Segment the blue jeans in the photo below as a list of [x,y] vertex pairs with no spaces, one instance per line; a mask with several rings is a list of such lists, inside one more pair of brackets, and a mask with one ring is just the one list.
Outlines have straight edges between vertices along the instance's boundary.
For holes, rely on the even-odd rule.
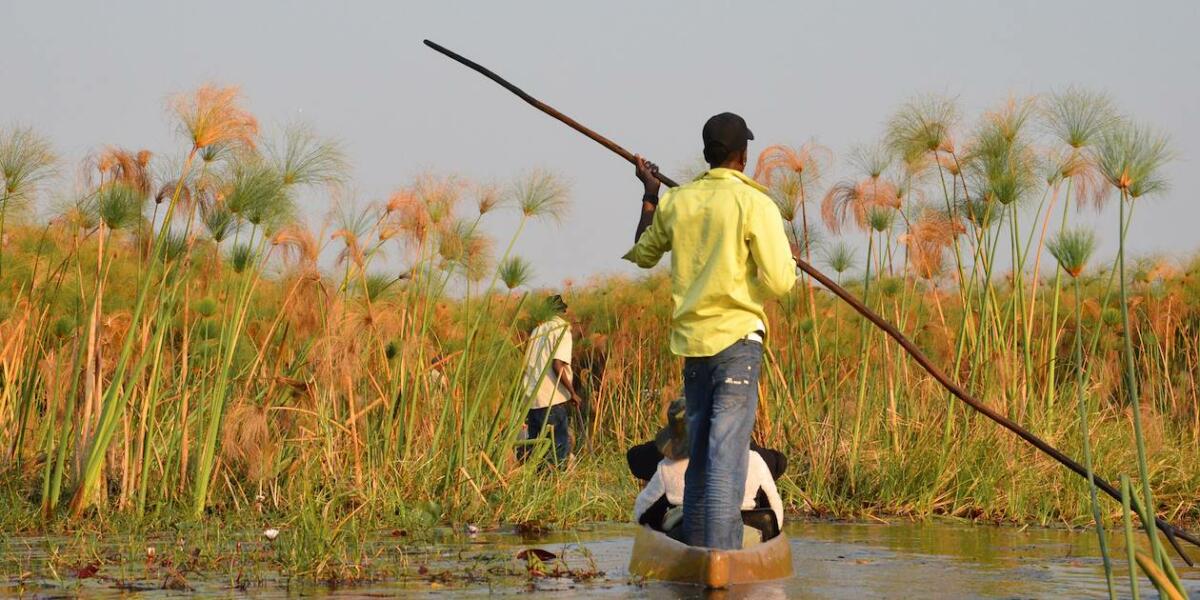
[[740,549],[742,545],[741,507],[748,465],[749,443],[755,420],[763,349],[759,342],[740,340],[714,356],[686,358],[684,365],[684,388],[686,399],[686,414],[690,445],[690,460],[685,475],[683,506],[683,540],[690,545],[722,549]]
[[553,460],[564,467],[571,451],[568,426],[569,420],[569,409],[567,403],[560,403],[547,408],[530,409],[527,414],[526,422],[528,433],[528,439],[533,440],[542,436],[544,427],[548,426],[553,428],[553,435],[554,449]]

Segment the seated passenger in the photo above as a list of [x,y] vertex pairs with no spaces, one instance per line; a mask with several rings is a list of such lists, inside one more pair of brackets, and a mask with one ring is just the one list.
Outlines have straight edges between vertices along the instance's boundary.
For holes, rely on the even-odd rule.
[[[662,456],[648,482],[635,501],[634,520],[640,524],[671,534],[681,523],[685,472],[689,462],[684,399],[678,399],[669,406],[667,426],[657,433],[654,444]],[[761,454],[748,450],[748,467],[744,494],[741,507],[744,512],[762,508],[769,508],[774,517],[773,528],[755,527],[763,531],[760,539],[768,539],[776,534],[783,523],[782,503],[771,472]]]
[[[660,462],[664,457],[657,445],[655,439],[631,447],[626,453],[627,463],[631,473],[645,485],[652,477]],[[786,455],[777,450],[763,447],[751,440],[750,449],[761,457],[766,464],[774,480],[778,481],[786,471],[788,464]]]

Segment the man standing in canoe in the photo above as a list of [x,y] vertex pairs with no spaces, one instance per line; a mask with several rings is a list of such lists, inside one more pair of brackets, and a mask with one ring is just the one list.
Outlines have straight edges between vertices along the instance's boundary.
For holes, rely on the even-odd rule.
[[754,138],[741,116],[726,112],[710,118],[703,127],[704,156],[711,168],[691,183],[667,191],[660,200],[656,166],[638,157],[636,172],[645,189],[633,248],[623,258],[643,268],[653,267],[670,250],[673,300],[670,351],[685,358],[683,376],[691,460],[686,470],[683,503],[683,535],[687,544],[722,549],[742,548],[741,504],[748,465],[748,447],[755,420],[764,339],[767,334],[764,301],[787,294],[796,282],[795,265],[779,210],[761,185],[742,173],[748,161],[748,141]]

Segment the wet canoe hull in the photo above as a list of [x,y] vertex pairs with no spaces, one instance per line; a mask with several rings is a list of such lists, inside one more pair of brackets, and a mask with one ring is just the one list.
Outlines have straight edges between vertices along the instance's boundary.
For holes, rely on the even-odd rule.
[[629,570],[632,575],[649,579],[693,584],[711,588],[724,588],[732,585],[786,578],[793,574],[790,544],[783,534],[756,546],[741,550],[719,550],[686,545],[652,529],[640,527],[635,538]]

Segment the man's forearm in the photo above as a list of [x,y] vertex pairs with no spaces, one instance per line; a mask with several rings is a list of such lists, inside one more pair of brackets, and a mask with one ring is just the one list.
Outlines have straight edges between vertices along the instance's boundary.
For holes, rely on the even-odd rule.
[[634,243],[636,243],[647,228],[651,225],[658,204],[649,201],[645,195],[643,199],[640,218],[636,230]]
[[658,177],[658,166],[645,160],[638,154],[635,158],[635,170],[637,177],[643,185],[644,193],[642,199],[642,209],[634,240],[636,245],[642,235],[651,225],[659,200],[659,191],[661,187],[661,182]]
[[574,390],[573,383],[569,367],[562,361],[555,359],[551,364],[551,368],[554,373],[556,381],[562,383],[569,389],[573,391]]

